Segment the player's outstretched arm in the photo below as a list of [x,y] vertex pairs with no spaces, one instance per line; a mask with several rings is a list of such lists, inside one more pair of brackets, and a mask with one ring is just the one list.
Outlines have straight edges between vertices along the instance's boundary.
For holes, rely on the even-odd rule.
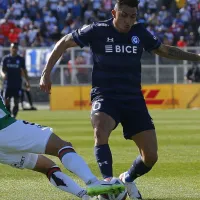
[[70,33],[59,40],[56,44],[52,52],[42,73],[40,81],[40,86],[41,90],[42,90],[49,93],[51,89],[50,72],[51,74],[52,69],[57,61],[58,61],[61,56],[65,51],[67,49],[71,47],[73,47],[78,46],[73,39],[72,34]]
[[176,47],[162,44],[161,45],[158,49],[153,50],[152,52],[162,57],[169,58],[169,59],[182,60],[196,61],[200,61],[200,55],[184,51]]

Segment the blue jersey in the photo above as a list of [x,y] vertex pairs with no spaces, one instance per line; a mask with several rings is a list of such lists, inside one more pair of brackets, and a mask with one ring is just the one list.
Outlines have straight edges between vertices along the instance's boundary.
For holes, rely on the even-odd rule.
[[143,50],[150,51],[158,48],[161,44],[159,40],[149,32],[146,29],[143,25],[139,23],[134,25],[128,33],[120,33],[114,28],[113,23],[113,19],[109,19],[109,20],[101,22],[94,23],[86,27],[77,30],[72,33],[74,41],[81,47],[88,46],[90,47],[93,54],[93,59],[94,63],[92,75],[92,89],[91,93],[92,101],[95,97],[100,96],[107,97],[117,99],[122,99],[143,98],[141,91],[141,58]]
[[22,81],[21,70],[24,69],[25,69],[25,62],[24,58],[18,55],[14,57],[9,54],[9,55],[4,56],[1,62],[1,66],[6,74],[7,79],[5,81],[5,87],[7,88],[20,89],[22,85]]

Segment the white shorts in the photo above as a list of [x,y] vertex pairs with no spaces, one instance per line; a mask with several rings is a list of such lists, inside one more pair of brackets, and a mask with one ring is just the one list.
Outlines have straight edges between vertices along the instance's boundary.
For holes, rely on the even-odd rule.
[[45,152],[46,146],[50,137],[53,132],[53,129],[49,127],[44,127],[37,124],[31,123],[25,121],[17,120],[17,121],[4,129],[0,130],[0,163],[11,165],[11,166],[19,168],[27,168],[32,169],[34,168],[38,158],[37,154],[44,154]]

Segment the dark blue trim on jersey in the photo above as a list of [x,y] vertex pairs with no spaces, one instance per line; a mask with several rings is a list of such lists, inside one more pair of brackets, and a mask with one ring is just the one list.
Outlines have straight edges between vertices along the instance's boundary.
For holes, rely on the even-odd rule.
[[82,48],[86,46],[88,46],[82,42],[78,37],[78,33],[76,32],[79,30],[77,30],[73,32],[72,35],[72,36],[74,40],[77,44],[78,45]]
[[147,50],[144,50],[149,52],[156,49],[157,49],[161,46],[161,42],[158,40],[156,45],[153,47]]

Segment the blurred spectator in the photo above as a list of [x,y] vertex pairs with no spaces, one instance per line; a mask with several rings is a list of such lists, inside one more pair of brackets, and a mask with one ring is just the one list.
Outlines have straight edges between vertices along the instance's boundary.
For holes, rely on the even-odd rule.
[[89,19],[93,16],[93,14],[92,5],[89,5],[87,10],[85,11],[84,16],[84,23],[87,24],[88,24]]
[[197,63],[193,63],[192,67],[189,69],[186,75],[186,79],[188,83],[200,82],[200,69]]
[[2,32],[2,29],[0,27],[0,46],[4,46],[5,37]]
[[48,0],[36,0],[36,1],[38,5],[39,9],[41,9],[46,6]]
[[185,26],[188,26],[189,21],[191,20],[191,16],[190,9],[186,4],[184,7],[180,9],[180,15],[181,19],[185,24]]
[[32,0],[33,1],[27,2],[26,12],[29,13],[29,16],[32,21],[35,21],[36,19],[37,12],[38,13],[40,13],[40,10],[36,1]]
[[36,18],[34,22],[34,24],[37,28],[41,28],[41,27],[43,23],[43,18],[42,18],[40,13],[36,13]]
[[155,13],[157,10],[157,1],[159,0],[146,0],[147,4],[147,8],[149,9],[151,13]]
[[21,18],[19,23],[21,28],[25,28],[23,27],[28,26],[31,22],[30,18],[29,18],[27,13],[24,13],[23,17]]
[[112,8],[112,0],[103,0],[103,6],[108,13]]
[[168,45],[173,45],[174,41],[174,36],[172,32],[171,32],[169,28],[164,35],[166,38],[165,37],[165,42],[164,43]]
[[[82,67],[81,66],[76,68],[77,69],[77,73],[76,75],[79,83],[84,84],[84,83],[88,83],[88,76],[89,78],[88,72],[88,68]],[[75,65],[85,65],[86,63],[86,58],[85,60],[84,56],[80,55],[76,58],[75,63]]]
[[181,48],[186,47],[187,46],[187,42],[185,41],[184,36],[180,36],[180,38],[177,43],[177,46]]
[[44,20],[46,23],[55,24],[57,23],[57,20],[55,16],[54,16],[52,11],[51,11],[47,13],[49,14],[48,15],[44,17]]
[[12,5],[10,10],[12,15],[13,15],[15,19],[19,20],[21,18],[22,14],[23,10],[24,12],[24,8],[23,4],[20,3],[20,0],[15,0],[13,4]]
[[74,0],[74,4],[72,8],[72,14],[73,18],[76,18],[81,16],[81,11],[82,7],[80,1],[78,0]]
[[1,20],[0,29],[2,30],[2,34],[6,37],[8,37],[9,34],[12,28],[13,30],[15,28],[15,24],[10,20],[9,21],[6,17],[5,19]]
[[9,35],[8,34],[9,42],[12,43],[18,43],[20,31],[16,28],[15,29],[11,29]]
[[107,16],[107,13],[105,9],[103,3],[100,8],[97,12],[97,18],[101,21],[102,21],[106,20]]
[[196,44],[196,40],[194,32],[191,32],[187,34],[186,35],[187,46],[195,46]]
[[68,9],[64,1],[60,1],[58,6],[57,9],[57,16],[59,23],[59,30],[62,30],[64,28],[65,20],[67,16]]

